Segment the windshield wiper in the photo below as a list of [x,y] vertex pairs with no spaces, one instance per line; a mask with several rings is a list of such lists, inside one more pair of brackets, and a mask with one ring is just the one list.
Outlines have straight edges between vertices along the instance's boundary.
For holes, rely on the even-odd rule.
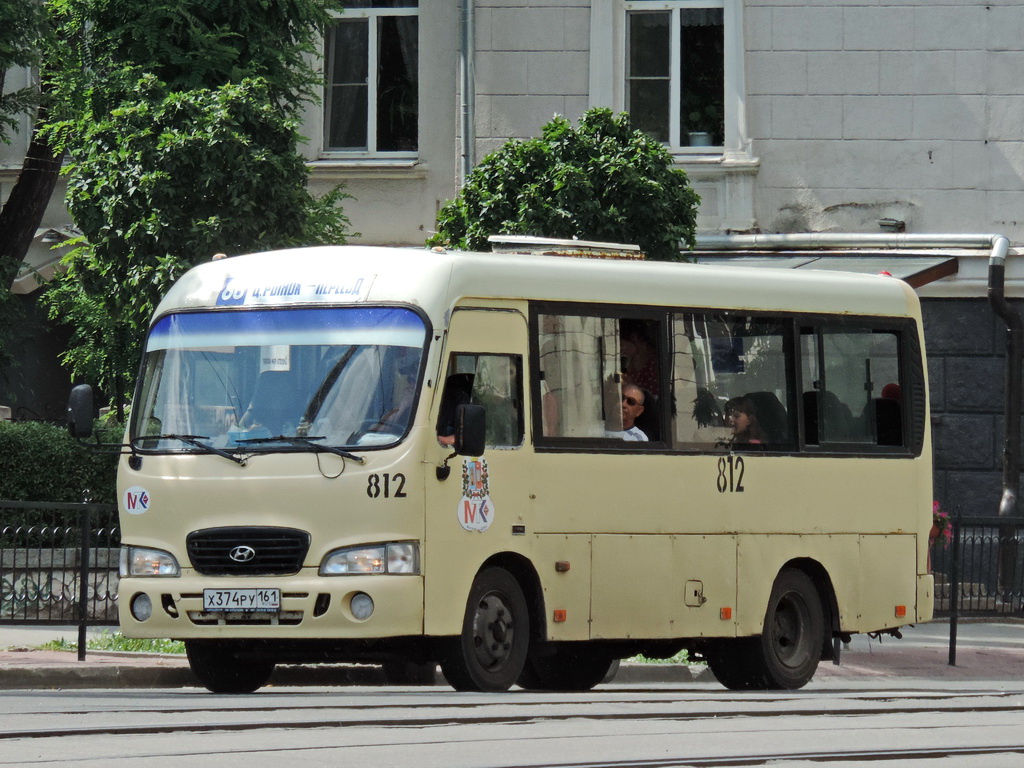
[[245,458],[239,457],[201,441],[210,439],[209,436],[200,435],[178,434],[159,434],[157,435],[146,435],[132,439],[131,444],[133,448],[137,448],[140,441],[168,439],[178,440],[185,443],[202,449],[206,452],[218,455],[244,466],[248,463]]
[[235,442],[241,444],[251,444],[256,445],[274,443],[288,443],[305,446],[316,452],[329,452],[354,461],[362,465],[366,462],[365,458],[339,448],[327,445],[319,445],[312,441],[326,440],[326,436],[310,436],[306,437],[278,435],[271,437],[237,439]]

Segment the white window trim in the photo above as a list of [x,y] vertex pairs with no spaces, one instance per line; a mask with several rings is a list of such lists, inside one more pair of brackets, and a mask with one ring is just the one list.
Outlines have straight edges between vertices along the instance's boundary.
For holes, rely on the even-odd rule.
[[[419,151],[380,151],[376,150],[377,130],[376,120],[377,82],[374,76],[377,70],[378,59],[377,38],[377,26],[381,17],[404,16],[420,16],[419,6],[391,8],[346,8],[343,13],[332,13],[333,18],[342,20],[359,19],[367,19],[369,24],[368,36],[368,81],[367,140],[368,148],[364,150],[352,150],[330,149],[326,147],[326,123],[328,116],[327,86],[325,85],[324,101],[320,118],[320,143],[322,147],[320,158],[324,160],[362,160],[366,159],[395,160],[418,159]],[[329,75],[325,39],[322,54],[325,72]]]
[[[688,8],[722,8],[724,12],[725,55],[724,60],[724,109],[725,115],[724,146],[716,147],[668,146],[669,150],[682,161],[712,156],[725,161],[743,162],[752,160],[749,136],[746,128],[744,63],[743,0],[593,0],[591,11],[591,73],[590,82],[591,100],[594,105],[606,105],[617,111],[625,110],[626,50],[626,13],[632,10],[668,10]],[[673,135],[678,135],[678,94],[673,93],[669,114],[675,128]],[[678,32],[673,24],[672,57],[678,56]],[[673,60],[673,71],[677,71],[678,63]]]

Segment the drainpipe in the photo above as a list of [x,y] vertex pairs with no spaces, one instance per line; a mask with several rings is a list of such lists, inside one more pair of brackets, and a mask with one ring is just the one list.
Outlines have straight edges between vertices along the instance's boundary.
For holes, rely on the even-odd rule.
[[461,124],[461,175],[460,186],[466,183],[474,166],[475,126],[475,80],[474,71],[475,49],[475,0],[462,0],[461,15],[461,26],[462,34],[460,58],[461,80],[461,97],[460,102]]
[[1021,453],[1020,449],[1021,433],[1021,362],[1024,345],[1024,324],[1019,313],[1006,300],[1004,291],[1005,263],[1009,242],[1004,236],[995,240],[990,257],[988,297],[994,312],[1005,321],[1007,329],[1005,392],[1005,432],[1003,458],[1003,490],[998,513],[1000,517],[1012,517],[1017,515],[1018,501],[1020,490]]

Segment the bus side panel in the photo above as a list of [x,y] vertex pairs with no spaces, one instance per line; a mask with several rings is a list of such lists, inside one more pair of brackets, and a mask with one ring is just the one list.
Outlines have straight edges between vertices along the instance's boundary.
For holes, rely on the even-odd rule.
[[594,556],[591,636],[595,639],[661,638],[716,636],[734,636],[732,609],[736,601],[736,537],[729,535],[599,535],[594,537]]
[[[861,601],[860,614],[857,618],[857,629],[861,632],[900,626],[914,620],[917,610],[917,573],[909,565],[916,562],[917,537],[913,535],[867,535],[859,537],[861,564],[859,571]],[[903,614],[898,614],[901,606]]]
[[[835,534],[831,535],[745,535],[740,537],[738,548],[738,570],[737,629],[740,636],[760,634],[775,577],[789,562],[810,560],[820,564],[827,574],[835,595],[841,630],[851,632],[869,632],[914,622],[918,603],[918,579],[915,571],[917,540],[914,534],[887,535]],[[906,618],[896,618],[897,605],[906,606]]]
[[[590,639],[591,599],[591,535],[536,535],[532,549],[534,556],[533,561],[541,581],[542,593],[542,603],[541,610],[545,612],[546,639],[556,641],[577,641]],[[559,616],[565,620],[555,621],[555,611],[565,611]]]

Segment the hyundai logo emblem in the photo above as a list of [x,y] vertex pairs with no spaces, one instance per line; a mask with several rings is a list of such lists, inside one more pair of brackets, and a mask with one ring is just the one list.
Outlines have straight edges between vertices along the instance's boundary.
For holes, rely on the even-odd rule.
[[245,545],[240,545],[233,548],[229,553],[230,560],[240,563],[245,563],[254,559],[256,555],[256,551],[252,547]]

